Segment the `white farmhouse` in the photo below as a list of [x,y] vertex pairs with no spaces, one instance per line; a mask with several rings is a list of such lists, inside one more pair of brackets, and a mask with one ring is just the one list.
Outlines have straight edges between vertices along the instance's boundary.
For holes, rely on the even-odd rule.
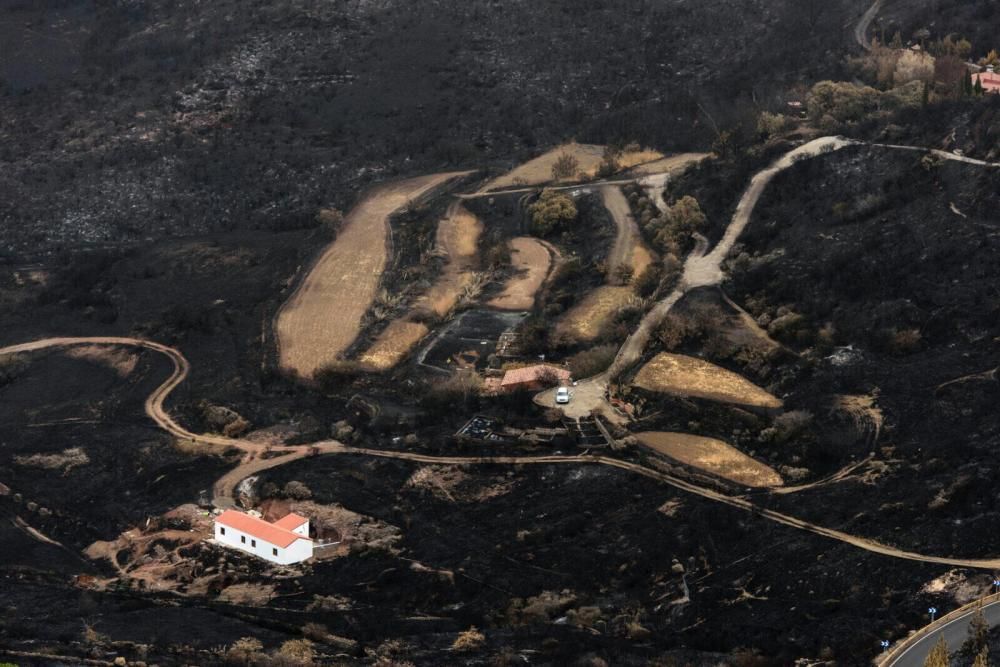
[[215,518],[215,540],[221,545],[241,550],[271,562],[284,565],[297,563],[311,558],[313,553],[313,543],[309,536],[309,520],[293,513],[273,523],[239,511],[227,510]]

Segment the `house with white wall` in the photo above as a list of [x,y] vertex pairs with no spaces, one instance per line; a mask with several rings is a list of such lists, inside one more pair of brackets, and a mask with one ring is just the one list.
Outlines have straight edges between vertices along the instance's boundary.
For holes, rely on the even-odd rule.
[[226,510],[215,518],[214,530],[216,542],[224,546],[237,549],[256,556],[273,563],[284,565],[298,563],[313,557],[313,542],[309,537],[309,522],[307,518],[292,513],[273,523],[264,520],[256,516],[234,510]]

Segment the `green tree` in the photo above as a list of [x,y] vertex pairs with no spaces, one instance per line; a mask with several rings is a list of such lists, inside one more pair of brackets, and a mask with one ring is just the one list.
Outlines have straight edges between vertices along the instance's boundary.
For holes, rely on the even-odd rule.
[[985,91],[981,81],[980,77],[977,76],[975,81],[974,88],[974,92],[976,96],[982,96]]
[[947,644],[943,636],[939,636],[939,638],[925,660],[924,667],[950,667],[950,664]]
[[557,231],[566,224],[576,219],[578,212],[572,198],[565,194],[552,190],[546,189],[542,193],[538,201],[528,207],[535,233],[543,237]]
[[973,95],[973,85],[971,71],[966,69],[963,79],[962,90],[963,95],[967,97]]
[[967,633],[967,637],[962,647],[962,652],[966,655],[971,656],[979,654],[982,650],[986,648],[988,641],[989,625],[986,620],[981,605],[976,611],[970,622]]

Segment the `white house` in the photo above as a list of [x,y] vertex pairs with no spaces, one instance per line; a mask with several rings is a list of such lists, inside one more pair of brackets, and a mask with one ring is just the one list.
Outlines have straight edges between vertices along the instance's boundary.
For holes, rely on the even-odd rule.
[[311,558],[313,554],[313,543],[309,536],[309,520],[293,513],[273,523],[245,513],[233,510],[227,510],[215,518],[215,540],[222,545],[244,551],[271,562],[284,565],[297,563]]

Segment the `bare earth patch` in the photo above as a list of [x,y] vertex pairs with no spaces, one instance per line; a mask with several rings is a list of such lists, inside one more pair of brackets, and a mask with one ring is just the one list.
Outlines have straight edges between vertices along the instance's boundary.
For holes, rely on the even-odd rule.
[[36,454],[28,456],[15,456],[14,460],[19,466],[38,467],[51,470],[61,470],[64,474],[75,468],[90,464],[90,458],[82,448],[77,447],[67,449],[57,454]]
[[687,397],[695,397],[735,404],[766,408],[778,408],[782,406],[782,401],[735,373],[697,358],[662,352],[644,366],[635,377],[634,385],[649,391]]
[[274,597],[276,586],[267,584],[251,583],[239,583],[227,587],[220,592],[218,597],[220,601],[239,605],[263,607]]
[[362,319],[373,300],[387,261],[388,218],[394,212],[462,173],[444,173],[390,183],[374,189],[349,213],[337,238],[325,251],[299,287],[282,307],[276,320],[276,331],[282,367],[305,378],[311,378],[317,369],[335,360],[352,343],[359,333]]
[[445,254],[448,260],[443,272],[432,288],[421,300],[421,304],[428,308],[440,316],[446,316],[458,303],[466,288],[473,281],[473,270],[478,252],[478,244],[483,228],[482,222],[457,201],[449,209],[445,218],[439,223],[436,240],[437,249]]
[[616,224],[617,233],[615,242],[608,260],[609,266],[613,268],[623,264],[632,268],[634,277],[640,276],[646,268],[656,260],[655,254],[644,244],[638,225],[633,216],[627,200],[619,187],[615,186],[605,186],[600,189],[603,202]]
[[108,366],[121,377],[125,378],[133,372],[138,362],[138,355],[130,350],[108,346],[94,346],[82,346],[69,348],[65,352],[66,356],[77,359]]
[[652,161],[645,161],[634,168],[632,172],[637,175],[648,175],[668,173],[687,168],[691,164],[699,162],[711,156],[711,154],[707,153],[684,153],[667,157],[654,158]]
[[587,294],[582,301],[575,305],[561,317],[556,327],[556,334],[582,342],[589,342],[598,338],[620,309],[629,302],[633,295],[632,288],[625,286],[602,286]]
[[360,362],[371,369],[377,371],[383,371],[393,368],[406,357],[416,344],[429,333],[428,327],[421,323],[398,319],[392,322],[378,337],[371,347],[358,358]]
[[754,488],[774,487],[783,485],[783,479],[776,471],[746,455],[730,445],[720,440],[689,434],[665,432],[645,432],[634,435],[642,445],[679,462],[741,485]]
[[510,491],[513,486],[513,478],[508,476],[497,476],[485,479],[471,476],[458,466],[431,465],[418,468],[405,483],[406,487],[428,491],[438,498],[452,502],[480,502],[504,495]]
[[494,308],[513,311],[530,310],[534,305],[535,296],[547,278],[552,262],[552,254],[544,244],[532,237],[518,237],[511,240],[512,264],[516,273],[506,284],[503,292],[487,304]]
[[[573,156],[578,162],[577,174],[565,182],[573,182],[579,180],[576,176],[582,175],[589,179],[595,177],[604,154],[604,146],[571,142],[557,147],[519,166],[506,174],[491,181],[483,187],[482,191],[487,191],[520,186],[532,186],[552,182],[552,167],[563,154]],[[663,157],[661,153],[649,149],[623,153],[618,160],[621,169],[627,169],[643,163],[651,162]]]
[[[431,289],[417,301],[417,309],[426,308],[442,318],[449,314],[476,281],[474,267],[478,252],[478,243],[483,227],[482,222],[457,201],[449,209],[447,214],[438,225],[436,241],[437,249],[449,258],[441,274]],[[429,328],[423,324],[409,320],[409,316],[393,321],[378,337],[369,349],[359,357],[359,361],[377,371],[389,370],[399,364],[409,353],[429,332]]]

